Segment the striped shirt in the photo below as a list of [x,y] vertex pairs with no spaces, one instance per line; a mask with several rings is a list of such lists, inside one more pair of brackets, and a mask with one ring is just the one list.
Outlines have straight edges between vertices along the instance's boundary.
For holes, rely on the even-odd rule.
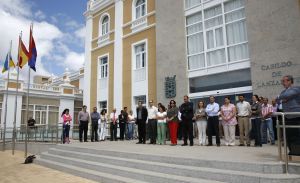
[[264,118],[268,118],[266,119],[270,118],[271,115],[268,116],[269,113],[271,113],[272,115],[273,111],[273,106],[269,104],[265,105],[266,104],[262,104],[262,117]]

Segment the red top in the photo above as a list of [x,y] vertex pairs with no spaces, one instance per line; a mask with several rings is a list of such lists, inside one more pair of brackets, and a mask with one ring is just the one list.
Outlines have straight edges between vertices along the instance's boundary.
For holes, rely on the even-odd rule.
[[70,124],[72,120],[72,119],[71,115],[67,115],[65,113],[63,116],[63,123],[65,124],[69,124],[70,126]]

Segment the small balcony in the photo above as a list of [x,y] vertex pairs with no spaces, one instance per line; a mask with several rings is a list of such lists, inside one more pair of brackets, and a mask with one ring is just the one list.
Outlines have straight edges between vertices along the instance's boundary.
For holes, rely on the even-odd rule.
[[98,39],[98,43],[97,41],[98,47],[102,46],[107,43],[108,43],[110,38],[110,34],[108,33],[104,35],[101,35]]
[[138,19],[133,21],[131,25],[131,28],[133,32],[137,31],[147,26],[147,16],[144,16]]

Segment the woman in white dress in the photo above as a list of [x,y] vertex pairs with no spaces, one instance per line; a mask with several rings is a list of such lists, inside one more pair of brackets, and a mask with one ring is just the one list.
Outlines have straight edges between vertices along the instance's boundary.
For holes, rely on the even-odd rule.
[[105,141],[106,134],[107,124],[107,114],[106,109],[103,109],[100,114],[100,138],[99,136],[100,141]]

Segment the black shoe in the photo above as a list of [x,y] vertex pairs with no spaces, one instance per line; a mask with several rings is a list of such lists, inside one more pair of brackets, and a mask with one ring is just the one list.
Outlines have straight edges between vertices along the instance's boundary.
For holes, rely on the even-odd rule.
[[151,141],[150,143],[146,143],[149,144],[153,144]]
[[146,144],[146,142],[143,142],[143,144]]
[[246,146],[244,144],[240,144],[239,146]]
[[193,144],[190,144],[190,146],[193,146]]
[[208,144],[205,146],[212,146],[212,144]]
[[91,140],[91,142],[94,142],[94,140]]
[[180,146],[187,146],[189,144],[183,144]]
[[248,144],[247,143],[247,147],[250,147],[252,145]]
[[135,144],[142,144],[142,142],[138,142]]
[[80,142],[83,142],[81,139]]
[[99,142],[99,140],[97,140],[94,142]]
[[217,144],[217,147],[220,147],[220,144]]

